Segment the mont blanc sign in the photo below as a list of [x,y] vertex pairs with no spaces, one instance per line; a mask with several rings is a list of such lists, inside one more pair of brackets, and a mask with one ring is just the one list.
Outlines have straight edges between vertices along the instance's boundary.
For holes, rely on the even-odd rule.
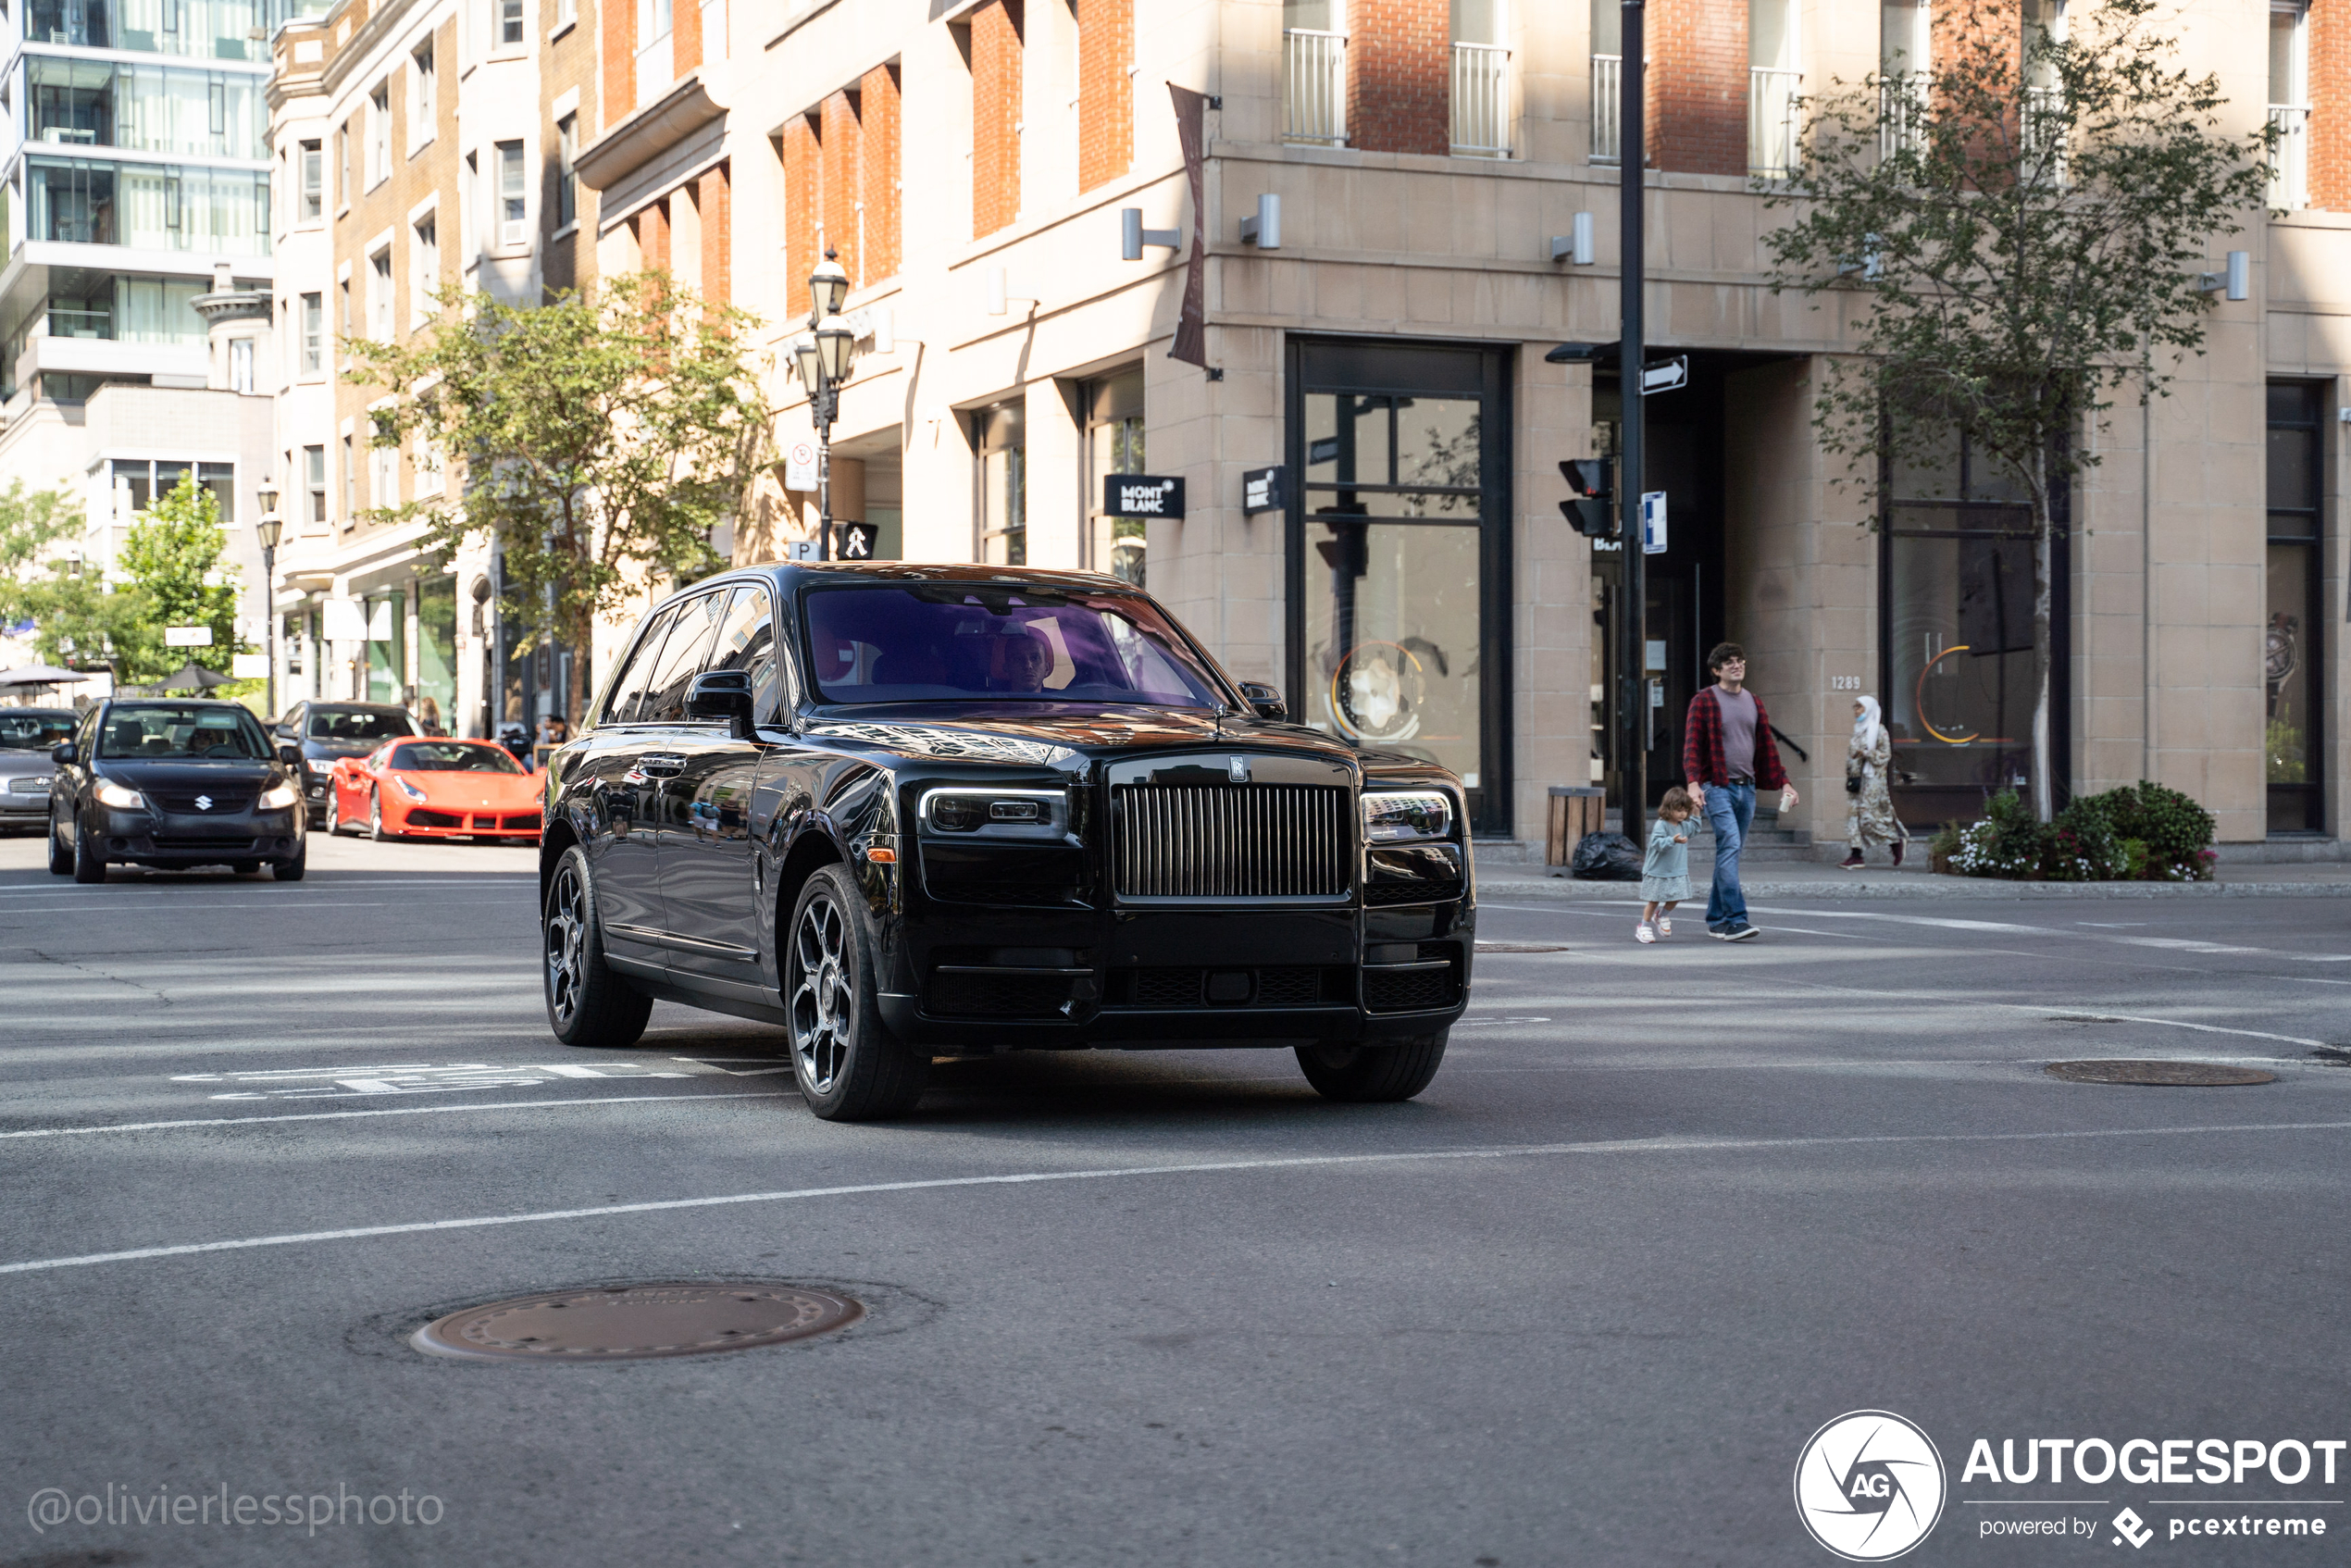
[[1114,474],[1104,476],[1102,511],[1111,516],[1137,518],[1181,518],[1185,514],[1184,480],[1180,478]]

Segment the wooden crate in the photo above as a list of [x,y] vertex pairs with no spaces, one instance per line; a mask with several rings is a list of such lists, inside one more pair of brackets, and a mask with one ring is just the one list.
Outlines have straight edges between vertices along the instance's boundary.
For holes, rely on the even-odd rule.
[[1606,790],[1597,786],[1573,787],[1549,787],[1545,864],[1550,866],[1567,865],[1576,845],[1586,834],[1602,830]]

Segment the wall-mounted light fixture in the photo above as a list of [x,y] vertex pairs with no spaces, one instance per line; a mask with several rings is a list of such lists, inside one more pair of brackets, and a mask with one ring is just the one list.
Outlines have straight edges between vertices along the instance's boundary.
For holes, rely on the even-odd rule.
[[1144,228],[1142,208],[1138,207],[1121,208],[1121,258],[1127,261],[1139,261],[1146,245],[1180,251],[1183,241],[1181,228],[1156,230]]
[[1587,211],[1574,214],[1571,235],[1549,237],[1549,258],[1554,264],[1565,259],[1577,266],[1592,266],[1597,258],[1593,214]]
[[2198,274],[2198,289],[2203,292],[2225,292],[2225,298],[2231,301],[2244,301],[2250,297],[2250,253],[2239,250],[2227,253],[2224,271]]
[[1277,194],[1265,193],[1258,195],[1254,215],[1243,217],[1238,223],[1241,243],[1253,244],[1261,250],[1278,249],[1281,243],[1281,198]]

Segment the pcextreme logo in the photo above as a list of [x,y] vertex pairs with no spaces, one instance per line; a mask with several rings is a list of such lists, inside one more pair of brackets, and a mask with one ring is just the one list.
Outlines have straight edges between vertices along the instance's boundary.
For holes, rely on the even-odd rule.
[[1798,1514],[1808,1531],[1825,1549],[1849,1562],[1876,1562],[1902,1556],[1928,1536],[1943,1513],[1947,1477],[1938,1450],[1923,1430],[1899,1414],[1866,1409],[1841,1415],[1818,1429],[1801,1450],[1793,1486]]

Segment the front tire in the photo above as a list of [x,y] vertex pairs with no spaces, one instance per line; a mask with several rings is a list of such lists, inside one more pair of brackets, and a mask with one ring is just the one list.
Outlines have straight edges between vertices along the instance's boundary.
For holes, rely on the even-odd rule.
[[621,1049],[637,1042],[649,1018],[653,1000],[631,987],[604,962],[601,922],[596,906],[593,875],[584,850],[576,844],[566,851],[552,878],[542,917],[542,984],[551,1031],[566,1045],[591,1049]]
[[380,794],[379,790],[370,792],[368,828],[368,836],[372,840],[379,842],[388,840],[394,836],[386,830],[382,817]]
[[64,876],[71,874],[75,863],[69,840],[60,832],[56,813],[52,810],[48,830],[48,869],[52,875]]
[[898,1117],[913,1110],[926,1089],[930,1059],[896,1037],[880,1018],[874,963],[877,943],[864,899],[845,868],[832,864],[813,873],[793,906],[785,941],[783,985],[795,1078],[812,1112],[827,1121],[858,1121]]
[[327,787],[323,830],[330,838],[342,831],[340,815],[340,790],[331,780]]
[[71,869],[75,882],[87,885],[104,883],[106,878],[106,863],[99,853],[95,841],[83,825],[78,819],[74,825]]
[[304,879],[306,872],[306,834],[301,840],[293,855],[288,859],[272,863],[271,869],[274,878],[280,881],[299,881]]
[[1325,1098],[1347,1103],[1397,1102],[1412,1099],[1426,1089],[1441,1064],[1449,1035],[1441,1030],[1434,1034],[1402,1040],[1391,1045],[1365,1045],[1337,1041],[1320,1041],[1295,1049],[1299,1063],[1310,1084]]

